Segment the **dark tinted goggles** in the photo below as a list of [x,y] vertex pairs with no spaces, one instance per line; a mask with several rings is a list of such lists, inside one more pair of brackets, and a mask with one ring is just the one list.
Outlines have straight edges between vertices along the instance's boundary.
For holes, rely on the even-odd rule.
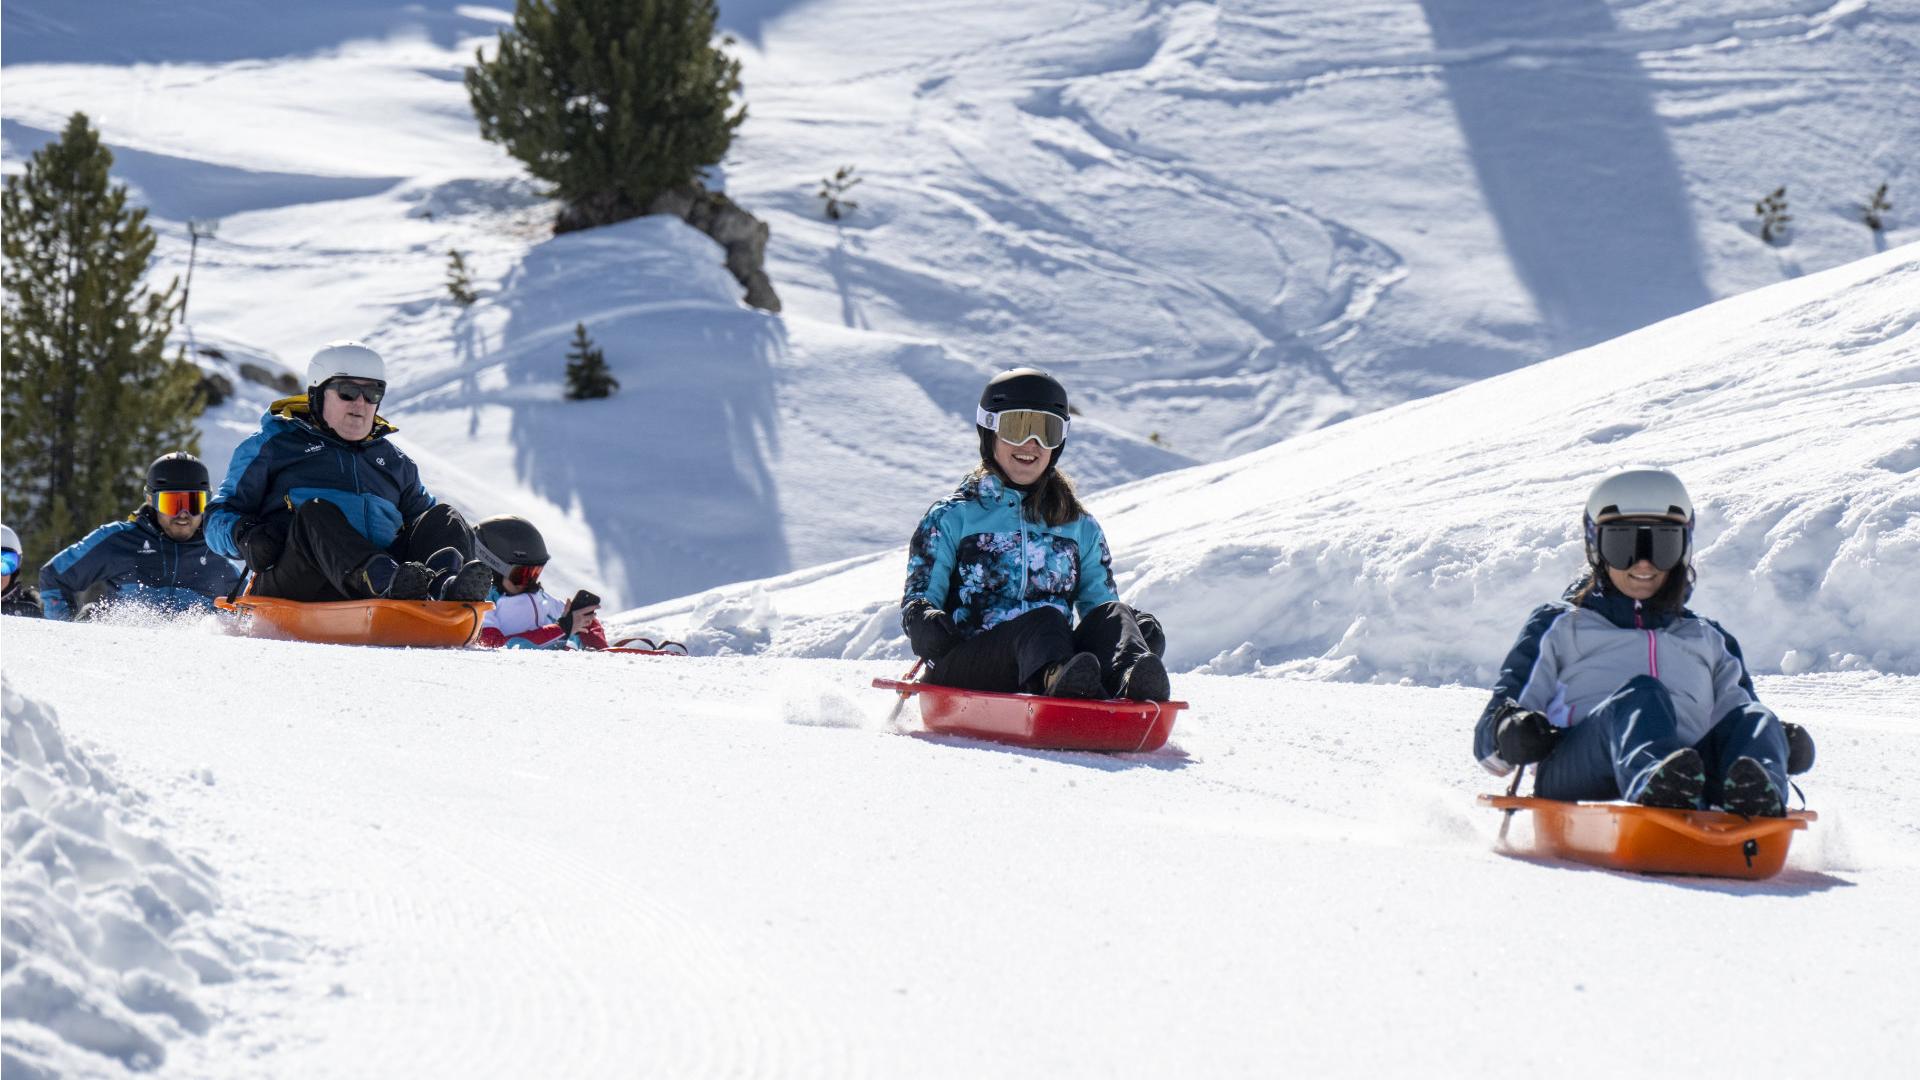
[[1048,411],[1020,409],[991,412],[981,409],[977,413],[977,423],[994,432],[1001,441],[1017,446],[1036,439],[1044,449],[1057,449],[1063,445],[1068,425],[1066,418]]
[[365,398],[370,404],[377,405],[384,399],[384,384],[335,381],[328,385],[342,401],[352,402]]
[[1624,522],[1597,525],[1597,546],[1602,562],[1615,569],[1626,570],[1645,559],[1658,571],[1670,571],[1684,560],[1688,547],[1688,530],[1684,525]]

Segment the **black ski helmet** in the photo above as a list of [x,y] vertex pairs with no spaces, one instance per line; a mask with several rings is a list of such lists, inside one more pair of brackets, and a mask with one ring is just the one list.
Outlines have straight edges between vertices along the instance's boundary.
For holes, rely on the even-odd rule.
[[530,565],[544,566],[550,558],[544,539],[536,527],[525,518],[512,515],[498,515],[479,522],[475,527],[477,556],[495,572],[504,578],[515,566]]
[[[1001,372],[988,381],[980,396],[979,409],[984,412],[1000,412],[1009,410],[1028,409],[1051,412],[1065,419],[1070,419],[1069,399],[1063,385],[1047,371],[1030,367],[1020,367]],[[977,422],[982,463],[994,467],[994,432]],[[1048,465],[1049,470],[1056,467],[1065,447],[1064,440],[1061,446],[1052,450]]]
[[146,487],[149,493],[168,491],[210,491],[210,479],[208,469],[198,458],[183,452],[174,452],[162,456],[153,461],[147,472]]

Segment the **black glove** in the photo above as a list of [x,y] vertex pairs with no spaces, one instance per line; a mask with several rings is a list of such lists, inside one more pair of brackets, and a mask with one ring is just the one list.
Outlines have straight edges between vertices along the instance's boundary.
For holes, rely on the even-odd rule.
[[253,520],[242,523],[235,533],[235,541],[249,569],[257,573],[271,569],[280,560],[285,548],[288,532],[287,525]]
[[929,661],[939,660],[960,643],[961,636],[948,613],[934,607],[926,600],[915,600],[906,605],[902,612],[902,624],[915,654]]
[[1788,750],[1787,772],[1791,775],[1798,775],[1808,772],[1813,767],[1816,757],[1814,740],[1804,726],[1785,722],[1784,726]]
[[1135,611],[1135,618],[1142,637],[1150,652],[1156,656],[1163,656],[1166,644],[1164,631],[1156,617],[1149,613]]
[[[596,609],[601,602],[601,598],[587,590],[581,588],[567,604],[558,624],[566,634],[570,636],[584,630],[596,615]],[[576,616],[580,616],[579,625],[575,625]]]
[[1509,698],[1497,711],[1494,718],[1496,747],[1499,758],[1513,765],[1529,765],[1546,759],[1563,733],[1553,726],[1543,713],[1523,709]]

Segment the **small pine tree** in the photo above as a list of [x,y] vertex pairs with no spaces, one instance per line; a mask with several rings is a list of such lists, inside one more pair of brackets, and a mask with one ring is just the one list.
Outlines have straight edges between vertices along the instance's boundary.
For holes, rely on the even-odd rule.
[[858,208],[858,203],[844,197],[847,191],[861,182],[862,178],[853,177],[855,166],[847,165],[839,168],[831,177],[823,178],[817,197],[825,202],[825,215],[831,220],[839,221],[848,211]]
[[566,398],[573,400],[582,400],[608,397],[619,388],[619,382],[612,374],[601,349],[593,343],[582,322],[577,324],[566,369]]
[[474,291],[469,271],[459,250],[450,249],[446,286],[451,298],[462,307],[469,307],[477,301],[477,295]]
[[199,369],[165,345],[178,313],[178,278],[157,293],[144,284],[156,241],[144,209],[127,206],[127,187],[110,183],[111,156],[84,114],[74,113],[62,135],[36,152],[20,174],[4,179],[4,452],[7,478],[5,516],[31,550],[51,554],[106,520],[118,519],[142,498],[145,468],[159,452],[198,449],[197,417],[201,402]]
[[1756,202],[1755,213],[1761,220],[1761,237],[1764,242],[1772,244],[1784,229],[1785,225],[1792,220],[1787,210],[1786,186],[1782,185],[1763,199]]
[[1893,207],[1886,197],[1890,186],[1884,181],[1876,190],[1871,200],[1861,208],[1864,223],[1875,233],[1883,231],[1885,227],[1884,214]]
[[464,79],[483,138],[501,144],[591,224],[605,224],[642,214],[659,194],[693,181],[701,168],[721,162],[746,111],[734,106],[741,65],[714,45],[715,0],[517,0],[512,30],[501,31],[493,60],[478,52]]

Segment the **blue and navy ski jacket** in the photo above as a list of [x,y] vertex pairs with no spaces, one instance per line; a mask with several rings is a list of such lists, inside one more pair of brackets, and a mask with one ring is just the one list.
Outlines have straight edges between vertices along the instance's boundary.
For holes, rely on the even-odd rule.
[[71,620],[79,596],[98,583],[107,583],[100,602],[107,604],[132,601],[171,613],[201,608],[211,609],[213,597],[230,594],[242,571],[232,562],[211,551],[202,533],[180,543],[165,536],[150,506],[142,506],[129,520],[103,525],[54,556],[40,569],[39,584],[46,619]]
[[1024,493],[1003,483],[995,474],[983,472],[969,477],[952,495],[932,505],[911,539],[903,606],[918,599],[948,612],[962,636],[970,637],[1037,607],[1052,606],[1071,616],[1118,599],[1111,567],[1111,557],[1101,528],[1089,514],[1057,527],[1028,520],[1022,508]]
[[205,529],[208,545],[221,554],[241,559],[234,531],[242,520],[270,521],[290,515],[296,506],[318,497],[338,506],[359,533],[380,548],[391,549],[402,529],[437,503],[420,482],[416,464],[387,438],[398,429],[379,417],[369,437],[352,444],[311,422],[305,394],[277,400],[263,418],[261,429],[236,449],[220,489],[208,510]]
[[1567,727],[1577,723],[1634,676],[1652,675],[1669,691],[1678,719],[1677,735],[1689,745],[1698,744],[1714,726],[1732,712],[1759,701],[1736,640],[1716,623],[1683,608],[1678,614],[1652,610],[1601,585],[1576,605],[1573,599],[1586,584],[1585,577],[1570,588],[1563,599],[1534,610],[1503,664],[1490,700],[1475,726],[1474,755],[1492,772],[1505,775],[1512,767],[1497,755],[1493,717],[1502,702],[1510,698],[1524,708],[1546,714],[1553,726]]

